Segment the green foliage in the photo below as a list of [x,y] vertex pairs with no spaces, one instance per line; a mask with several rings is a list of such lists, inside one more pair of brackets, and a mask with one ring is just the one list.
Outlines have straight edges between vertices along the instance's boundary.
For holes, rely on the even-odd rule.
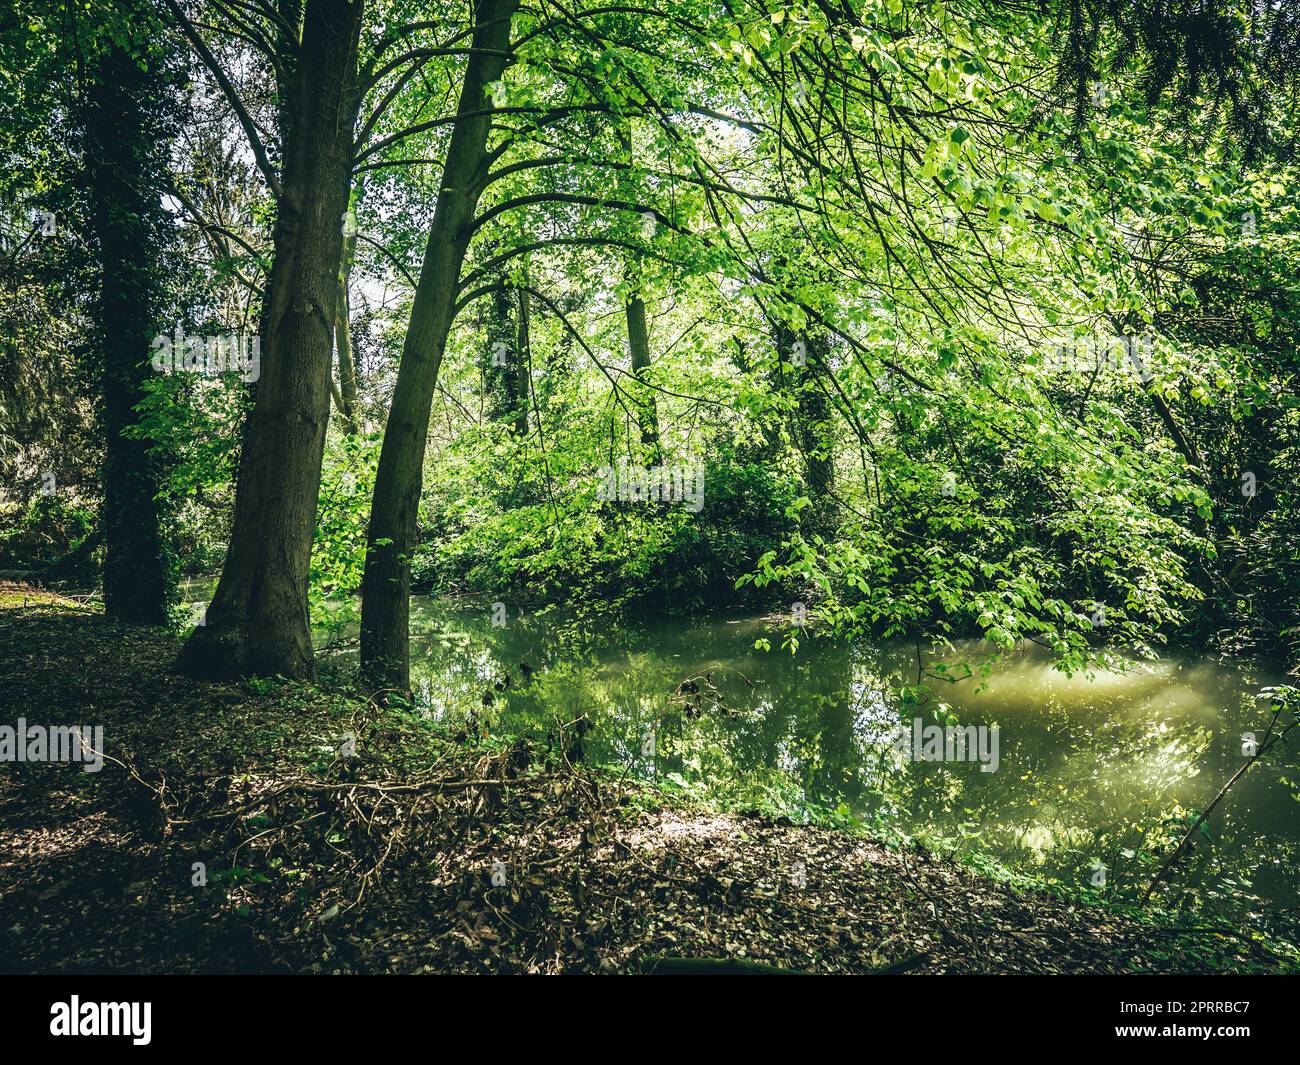
[[56,494],[46,495],[37,494],[22,508],[12,507],[6,517],[5,528],[0,529],[0,567],[42,568],[51,565],[72,553],[92,532],[95,520],[94,511]]
[[365,555],[365,530],[374,480],[378,442],[375,438],[342,436],[328,446],[324,459],[311,571],[310,606],[313,625],[334,637],[359,620],[359,603],[356,596],[360,587]]
[[696,514],[681,505],[598,500],[598,471],[608,456],[569,447],[551,461],[549,484],[531,454],[490,431],[468,434],[457,442],[453,462],[438,468],[426,488],[424,539],[414,558],[414,578],[420,588],[506,594],[528,603],[573,602],[691,612],[728,602],[736,580],[754,564],[765,547],[789,528],[783,509],[790,490],[761,465],[743,461],[732,451],[703,453],[704,508]]

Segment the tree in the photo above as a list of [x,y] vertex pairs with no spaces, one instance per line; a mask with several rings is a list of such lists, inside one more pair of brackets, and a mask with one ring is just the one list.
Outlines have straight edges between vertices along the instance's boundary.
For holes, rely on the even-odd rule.
[[[276,174],[250,118],[244,125],[276,200],[277,214],[273,235],[274,258],[265,299],[262,374],[244,442],[229,549],[205,625],[195,629],[182,652],[178,667],[192,675],[216,677],[279,674],[296,678],[315,675],[308,612],[308,577],[328,410],[344,222],[351,187],[355,130],[362,93],[358,56],[363,0],[307,0],[302,10],[301,34],[291,22],[281,108],[282,171]],[[199,53],[211,55],[177,5],[170,3]],[[207,66],[228,85],[214,59]],[[247,115],[231,92],[232,107]]]
[[777,354],[781,380],[794,393],[795,403],[790,416],[791,436],[803,462],[805,483],[809,495],[818,506],[818,519],[828,519],[833,503],[835,463],[834,417],[825,379],[831,374],[829,337],[824,329],[813,329],[799,335],[786,326],[777,323],[773,328],[773,339]]
[[472,48],[465,70],[439,194],[416,290],[381,451],[372,504],[362,591],[361,663],[366,674],[375,685],[405,691],[409,686],[408,645],[409,637],[410,553],[414,544],[431,405],[454,314],[460,272],[472,233],[476,207],[486,183],[491,112],[488,88],[499,80],[510,59],[510,30],[518,0],[480,0],[476,8]]
[[159,331],[163,284],[160,250],[165,244],[168,219],[161,201],[169,140],[161,112],[166,89],[158,47],[150,39],[150,26],[157,32],[154,13],[147,3],[131,3],[121,24],[105,26],[88,47],[93,58],[85,105],[85,159],[90,228],[94,243],[98,288],[94,305],[94,334],[102,372],[102,413],[105,447],[102,525],[105,552],[103,586],[105,609],[110,616],[154,624],[164,623],[170,583],[160,525],[160,458],[155,444],[140,433],[140,408],[150,373],[151,340]]
[[527,334],[526,295],[502,277],[498,281],[490,300],[485,331],[487,344],[484,373],[485,392],[492,418],[506,426],[513,435],[521,435],[527,432],[527,387],[526,346]]
[[651,365],[650,342],[645,303],[639,291],[629,297],[625,307],[626,324],[632,371],[638,383],[637,411],[641,440],[648,460],[652,465],[658,462],[660,449],[658,415],[655,397],[645,380]]

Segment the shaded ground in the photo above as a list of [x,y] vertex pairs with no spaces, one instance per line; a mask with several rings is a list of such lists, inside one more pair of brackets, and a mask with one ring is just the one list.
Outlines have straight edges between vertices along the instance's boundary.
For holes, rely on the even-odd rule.
[[494,744],[444,736],[416,718],[374,707],[348,693],[290,684],[199,685],[167,671],[179,641],[166,633],[111,624],[102,617],[13,585],[0,587],[0,724],[103,725],[107,757],[98,774],[67,764],[0,764],[0,971],[636,972],[653,956],[740,958],[816,972],[862,972],[893,964],[914,972],[1103,972],[1279,970],[1287,964],[1242,930],[1154,928],[1045,895],[1025,894],[918,850],[890,848],[844,833],[666,803],[652,791],[580,765],[537,743]]

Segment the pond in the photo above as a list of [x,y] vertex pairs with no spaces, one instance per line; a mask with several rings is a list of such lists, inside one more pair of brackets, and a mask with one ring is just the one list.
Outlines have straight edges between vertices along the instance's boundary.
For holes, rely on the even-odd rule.
[[[583,740],[586,757],[735,808],[802,815],[813,809],[845,812],[874,826],[995,855],[1008,866],[1069,884],[1131,894],[1150,877],[1132,859],[1145,837],[1186,824],[1243,762],[1250,732],[1261,741],[1270,715],[1258,689],[1285,680],[1279,664],[1177,655],[1115,671],[1069,677],[1052,668],[1050,654],[1031,644],[962,681],[941,678],[991,658],[985,645],[970,643],[945,656],[921,655],[926,697],[904,710],[897,692],[917,680],[917,649],[899,644],[854,645],[804,638],[795,654],[781,648],[788,620],[752,617],[587,622],[559,611],[519,616],[491,605],[418,598],[412,600],[412,682],[422,713],[452,724],[472,719],[482,732],[557,734],[564,723],[569,743],[581,717],[589,727]],[[1285,754],[1253,766],[1215,811],[1181,880],[1211,894],[1256,896],[1269,905],[1292,905],[1300,885],[1300,784],[1287,776]],[[937,712],[994,731],[950,751],[921,743]],[[966,754],[964,760],[923,760],[926,755]],[[899,722],[919,721],[900,744]]]

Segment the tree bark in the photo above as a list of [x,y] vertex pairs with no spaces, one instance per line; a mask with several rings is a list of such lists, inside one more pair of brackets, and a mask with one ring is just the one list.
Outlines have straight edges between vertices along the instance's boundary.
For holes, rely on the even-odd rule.
[[335,343],[337,355],[340,410],[348,433],[354,435],[358,432],[357,387],[355,364],[350,327],[350,307],[349,282],[356,241],[355,234],[349,234],[345,236],[339,279],[335,331]]
[[792,374],[797,406],[792,422],[792,437],[803,461],[805,485],[822,518],[833,523],[833,502],[830,498],[834,489],[833,419],[829,397],[819,378],[829,372],[830,341],[825,332],[814,330],[798,336],[785,325],[773,324],[773,339],[782,362],[794,363]]
[[637,413],[642,444],[652,465],[658,462],[660,452],[660,444],[656,402],[654,394],[644,378],[652,364],[645,303],[638,293],[629,299],[626,305],[626,320],[633,375],[638,381]]
[[409,621],[410,553],[414,543],[431,405],[453,315],[461,267],[472,234],[475,210],[484,185],[491,115],[485,114],[488,84],[499,79],[506,68],[511,24],[519,0],[482,0],[476,10],[476,24],[436,206],[416,292],[381,451],[373,497],[362,591],[361,658],[362,671],[377,687],[409,691]]
[[343,222],[349,196],[356,119],[361,96],[356,61],[364,0],[309,0],[304,9],[301,40],[282,115],[283,167],[262,352],[261,377],[244,444],[231,538],[221,578],[203,626],[194,630],[177,665],[190,675],[221,678],[245,675],[315,676],[308,612],[309,567],[327,418]]
[[[660,445],[657,406],[654,394],[645,379],[651,365],[651,353],[645,304],[640,291],[635,291],[625,304],[625,315],[631,361],[632,372],[638,383],[636,404],[641,440],[650,465],[658,464],[660,455]],[[634,144],[630,122],[625,120],[618,123],[617,132],[629,167],[634,164]],[[628,273],[634,281],[639,281],[639,261],[629,268]]]
[[103,521],[105,552],[103,587],[105,610],[110,617],[152,624],[165,623],[169,580],[163,553],[158,497],[162,466],[152,441],[131,434],[140,422],[137,406],[143,401],[150,368],[151,338],[158,333],[162,284],[158,248],[163,226],[159,181],[166,172],[166,150],[149,116],[151,80],[159,77],[156,63],[145,59],[145,69],[120,45],[112,45],[100,60],[87,98],[86,151],[92,231],[97,252],[98,289],[94,312],[95,332],[101,351],[102,418],[105,441]]
[[522,286],[516,289],[517,303],[517,312],[516,375],[515,379],[517,402],[520,414],[517,424],[518,435],[525,436],[528,431],[528,414],[531,404],[531,371],[530,298],[528,290]]
[[518,434],[520,430],[519,422],[525,409],[520,402],[518,379],[522,355],[520,327],[516,326],[516,304],[512,289],[503,278],[493,293],[485,329],[488,349],[484,381],[490,415],[494,420],[507,426],[512,433]]

